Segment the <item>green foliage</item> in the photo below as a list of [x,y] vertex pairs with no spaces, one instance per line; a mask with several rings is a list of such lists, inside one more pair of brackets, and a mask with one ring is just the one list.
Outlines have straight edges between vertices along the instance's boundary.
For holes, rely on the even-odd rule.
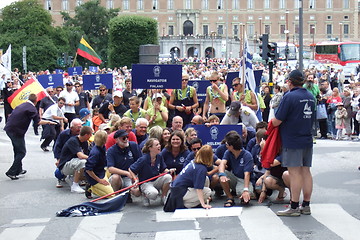
[[122,16],[114,18],[110,21],[109,26],[109,64],[112,68],[121,66],[125,66],[131,67],[131,64],[139,62],[139,46],[147,44],[158,44],[157,31],[157,21],[153,19],[148,17],[138,16],[132,15],[134,16]]
[[[71,53],[75,53],[82,35],[106,64],[107,58],[108,30],[108,26],[110,19],[111,19],[118,15],[119,9],[107,9],[101,6],[99,0],[92,0],[79,6],[75,10],[75,14],[74,18],[71,18],[68,13],[64,12],[61,13],[65,21],[64,25],[64,29],[66,29],[68,38],[70,42]],[[92,63],[80,57],[77,59],[83,66],[87,63]]]
[[35,71],[47,69],[52,70],[56,68],[56,61],[63,51],[67,51],[68,45],[67,37],[62,28],[52,26],[52,19],[50,14],[35,0],[25,0],[16,2],[4,8],[2,14],[0,24],[0,48],[7,49],[9,44],[12,44],[12,67],[22,69],[22,50],[23,46],[27,46],[27,69],[30,71]]

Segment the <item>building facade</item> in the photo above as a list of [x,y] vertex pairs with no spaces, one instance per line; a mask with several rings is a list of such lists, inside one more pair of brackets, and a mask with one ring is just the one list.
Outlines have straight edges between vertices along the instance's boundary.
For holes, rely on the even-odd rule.
[[[302,1],[303,5],[303,26],[304,46],[308,46],[316,42],[328,40],[353,41],[359,41],[359,0],[230,0],[101,0],[101,5],[107,8],[120,8],[120,15],[127,15],[134,14],[147,16],[158,20],[160,52],[164,54],[174,51],[178,57],[189,57],[194,56],[203,57],[207,56],[222,57],[238,57],[245,31],[252,52],[258,52],[256,41],[261,34],[268,33],[270,42],[283,42],[287,41],[295,44],[299,43],[299,8]],[[38,0],[43,2],[44,6],[51,14],[56,25],[61,25],[63,21],[60,12],[65,11],[69,12],[72,17],[75,13],[75,7],[89,0]]]

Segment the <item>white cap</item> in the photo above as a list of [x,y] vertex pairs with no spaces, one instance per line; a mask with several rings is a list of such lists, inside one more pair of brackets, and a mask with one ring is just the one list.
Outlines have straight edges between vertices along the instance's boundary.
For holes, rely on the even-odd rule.
[[120,91],[116,91],[113,93],[113,97],[118,96],[116,97],[122,98],[123,96],[122,92]]
[[154,94],[152,98],[153,100],[157,98],[162,98],[162,95],[159,93],[155,93],[157,94]]

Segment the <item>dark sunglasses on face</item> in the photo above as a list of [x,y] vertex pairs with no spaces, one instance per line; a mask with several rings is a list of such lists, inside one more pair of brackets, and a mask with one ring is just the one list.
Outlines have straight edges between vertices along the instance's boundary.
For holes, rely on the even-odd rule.
[[101,93],[103,91],[106,91],[106,89],[100,89]]
[[239,84],[240,83],[236,83],[231,86],[236,87],[239,85]]
[[121,138],[124,142],[127,138],[128,140],[128,136],[125,136]]
[[190,79],[182,79],[182,81],[188,81]]
[[217,82],[217,80],[208,80],[211,82]]
[[192,148],[193,151],[196,151],[200,150],[201,147],[197,147],[199,148]]

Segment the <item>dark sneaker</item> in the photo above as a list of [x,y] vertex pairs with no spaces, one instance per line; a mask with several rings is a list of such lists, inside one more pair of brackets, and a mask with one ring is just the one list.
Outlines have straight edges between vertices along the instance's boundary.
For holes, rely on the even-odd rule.
[[293,209],[290,207],[287,209],[282,211],[278,211],[276,214],[278,215],[276,216],[291,216],[289,217],[299,216],[301,215],[300,210],[299,208]]
[[12,180],[18,180],[19,178],[15,175],[11,175],[7,173],[5,173],[7,177],[8,177]]
[[19,175],[23,175],[27,173],[27,170],[22,170],[19,174]]
[[130,194],[129,193],[126,203],[133,203],[133,201]]
[[41,147],[41,148],[44,152],[48,152],[50,151],[46,148],[48,147]]
[[91,185],[90,184],[86,184],[85,189],[85,195],[88,199],[92,199],[92,195],[91,191],[90,187],[91,189]]
[[299,210],[300,208],[300,213],[306,215],[311,215],[311,211],[310,206],[304,206],[306,207],[300,206]]

